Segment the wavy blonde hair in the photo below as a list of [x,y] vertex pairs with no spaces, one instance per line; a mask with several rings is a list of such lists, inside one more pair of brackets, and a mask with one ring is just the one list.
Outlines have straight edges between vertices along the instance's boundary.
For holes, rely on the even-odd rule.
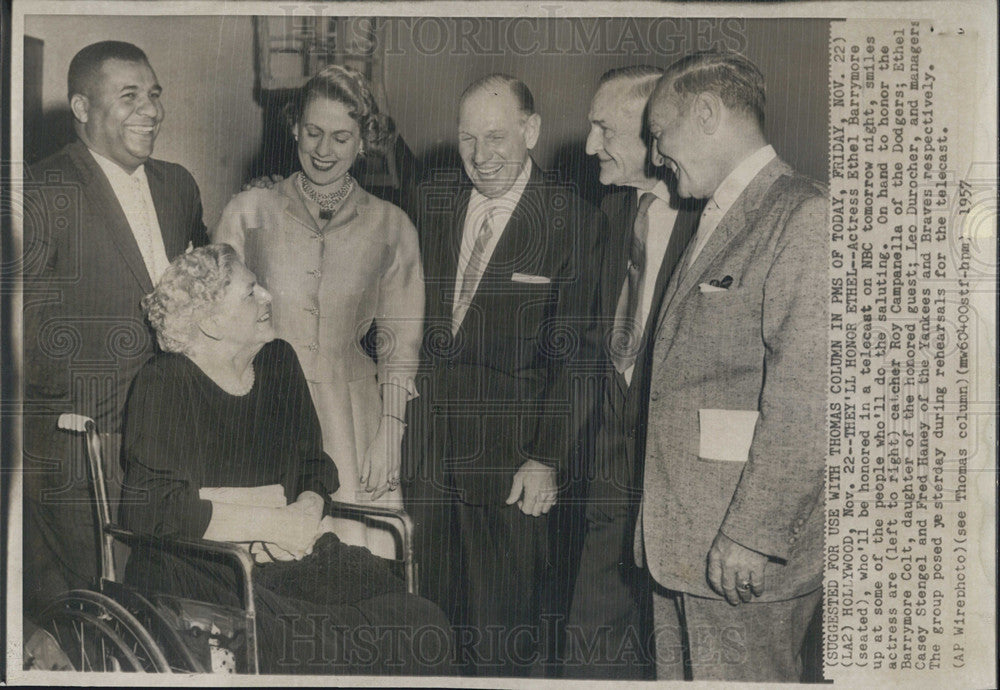
[[383,154],[394,133],[394,124],[387,115],[379,111],[371,85],[367,79],[355,69],[339,65],[329,65],[309,79],[296,96],[283,110],[290,127],[294,130],[301,118],[308,104],[315,99],[324,98],[343,104],[352,118],[359,124],[364,156],[377,156]]
[[230,283],[234,265],[240,261],[237,252],[229,244],[210,244],[180,255],[168,267],[154,290],[142,299],[141,304],[149,322],[154,330],[161,349],[168,352],[186,353],[197,331],[199,320],[211,313],[223,296]]

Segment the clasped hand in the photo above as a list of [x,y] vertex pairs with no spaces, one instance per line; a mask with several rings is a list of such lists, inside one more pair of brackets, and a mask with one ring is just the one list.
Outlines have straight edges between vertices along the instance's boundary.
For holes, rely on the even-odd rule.
[[556,501],[558,491],[556,470],[552,467],[534,460],[528,460],[523,463],[514,476],[510,493],[506,500],[507,506],[516,503],[524,514],[536,517],[549,512]]
[[311,491],[305,491],[292,503],[279,510],[280,527],[276,540],[265,544],[259,551],[254,551],[254,557],[257,562],[300,560],[311,553],[315,543],[323,533],[330,530],[329,519],[323,517],[324,501],[320,495]]

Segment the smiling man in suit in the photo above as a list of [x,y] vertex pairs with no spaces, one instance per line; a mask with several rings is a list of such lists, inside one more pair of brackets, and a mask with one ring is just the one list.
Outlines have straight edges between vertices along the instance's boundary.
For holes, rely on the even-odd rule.
[[650,100],[649,121],[656,159],[675,171],[680,196],[707,199],[697,232],[683,256],[664,297],[653,345],[649,416],[642,504],[635,546],[653,578],[658,678],[692,678],[738,681],[799,681],[803,635],[821,596],[827,328],[827,203],[825,189],[782,163],[764,137],[764,79],[754,63],[735,53],[700,53],[683,58],[667,69]]
[[645,64],[614,69],[602,75],[588,114],[591,125],[585,152],[598,158],[601,183],[612,187],[600,204],[609,220],[610,237],[601,276],[602,325],[613,332],[604,340],[612,345],[609,375],[596,423],[596,440],[589,458],[585,540],[567,628],[566,676],[577,678],[642,679],[652,671],[648,646],[649,590],[647,574],[633,564],[632,545],[639,496],[648,399],[648,352],[646,337],[658,313],[658,305],[679,258],[695,230],[700,209],[698,202],[682,205],[651,167],[644,120],[647,101],[663,71]]
[[25,376],[24,405],[25,603],[27,611],[35,611],[66,589],[88,586],[96,574],[94,522],[82,444],[75,436],[56,429],[59,413],[76,412],[93,417],[103,433],[118,434],[127,390],[136,371],[153,353],[154,343],[140,308],[140,299],[151,290],[172,257],[207,241],[198,187],[183,167],[150,158],[165,111],[159,99],[162,89],[143,50],[127,42],[105,41],[82,48],[71,62],[68,75],[68,98],[78,140],[30,168],[25,185],[24,244],[24,334]]
[[419,214],[427,299],[425,369],[428,373],[410,416],[408,456],[415,460],[404,489],[417,524],[418,554],[424,575],[424,594],[452,611],[453,619],[464,624],[456,644],[466,650],[472,672],[482,675],[526,675],[537,671],[544,644],[539,624],[552,588],[548,514],[555,503],[579,422],[571,390],[577,363],[592,356],[592,315],[596,313],[597,275],[605,233],[603,215],[538,167],[529,156],[540,134],[541,120],[528,87],[513,77],[494,73],[471,84],[460,98],[458,125],[459,149],[468,183],[426,185]]

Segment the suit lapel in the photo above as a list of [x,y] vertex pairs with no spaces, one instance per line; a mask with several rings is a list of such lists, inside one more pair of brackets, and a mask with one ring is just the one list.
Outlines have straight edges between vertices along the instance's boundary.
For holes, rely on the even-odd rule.
[[[784,162],[776,157],[758,173],[721,220],[692,265],[684,268],[695,243],[690,241],[678,264],[680,280],[670,282],[663,300],[657,334],[663,335],[668,342],[673,340],[673,331],[677,324],[679,311],[674,304],[686,295],[700,282],[708,268],[722,251],[740,234],[755,223],[758,207],[766,192],[778,177],[791,170]],[[669,345],[658,358],[662,359],[669,350]]]
[[[616,314],[618,300],[627,276],[628,252],[633,232],[633,228],[638,208],[636,191],[630,187],[604,196],[601,203],[601,209],[613,223],[611,240],[614,244],[608,245],[602,282],[602,315],[612,321]],[[612,375],[617,391],[616,404],[612,406],[618,414],[622,414],[621,405],[628,396],[630,385],[622,373],[611,367]]]
[[440,292],[440,306],[444,314],[451,316],[456,297],[455,288],[457,280],[458,260],[462,241],[465,219],[471,194],[471,187],[463,186],[458,193],[457,200],[454,208],[445,221],[448,226],[443,234],[439,247],[441,276],[442,280]]
[[678,271],[682,261],[686,259],[687,250],[696,231],[701,210],[683,209],[678,212],[661,268],[655,285],[653,299],[644,332],[645,347],[650,348],[660,325],[663,313],[662,307],[671,284],[671,279]]
[[322,230],[310,214],[297,190],[295,180],[298,173],[294,173],[276,186],[281,193],[281,199],[284,205],[282,210],[285,215],[312,233],[321,234]]
[[93,199],[93,208],[101,210],[106,222],[106,227],[112,242],[119,251],[124,262],[145,293],[151,292],[153,288],[152,283],[137,243],[119,202],[109,182],[104,174],[82,142],[77,142],[70,147],[70,156],[82,173],[85,193]]
[[510,272],[509,268],[515,264],[518,258],[524,256],[524,244],[541,238],[540,229],[532,226],[540,221],[546,209],[542,195],[542,173],[533,161],[530,177],[518,201],[486,267],[482,281],[508,280]]
[[145,163],[145,170],[167,258],[171,260],[185,249],[182,235],[177,232],[176,213],[174,207],[176,199],[171,198],[170,189],[164,177],[164,171],[156,161],[150,160]]
[[626,277],[628,260],[627,255],[632,233],[632,228],[637,210],[636,194],[635,190],[628,188],[605,196],[601,203],[601,209],[609,219],[609,232],[602,264],[601,283],[599,287],[601,295],[601,317],[610,319],[614,317],[619,296]]
[[602,209],[608,218],[618,220],[624,237],[631,237],[634,223],[638,208],[637,199],[637,191],[633,188],[625,188],[620,191],[608,194],[602,202]]
[[[488,290],[508,281],[511,270],[518,258],[525,255],[524,244],[541,236],[536,228],[532,228],[532,221],[538,222],[538,211],[545,209],[541,195],[542,174],[537,165],[533,163],[530,178],[497,243],[470,302],[470,310],[484,298],[484,286]],[[457,275],[458,254],[460,249],[466,213],[471,193],[471,188],[460,198],[457,210],[453,243],[453,274]]]

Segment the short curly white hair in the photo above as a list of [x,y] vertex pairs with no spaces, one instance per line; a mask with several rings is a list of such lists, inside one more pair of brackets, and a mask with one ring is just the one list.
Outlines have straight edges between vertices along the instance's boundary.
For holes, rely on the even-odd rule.
[[141,304],[163,350],[167,352],[187,353],[195,335],[200,319],[211,312],[224,294],[230,282],[234,265],[240,261],[239,256],[229,244],[211,244],[193,250],[176,257],[165,272],[154,290],[142,299]]

